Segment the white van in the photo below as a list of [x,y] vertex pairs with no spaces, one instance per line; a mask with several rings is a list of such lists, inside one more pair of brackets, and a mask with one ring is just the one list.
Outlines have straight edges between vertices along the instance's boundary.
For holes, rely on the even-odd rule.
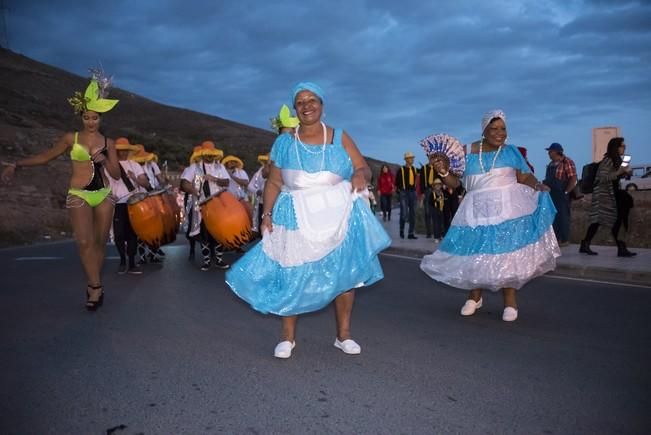
[[620,179],[620,188],[628,190],[646,190],[651,189],[651,164],[643,164],[639,165],[631,166],[632,174],[628,177]]

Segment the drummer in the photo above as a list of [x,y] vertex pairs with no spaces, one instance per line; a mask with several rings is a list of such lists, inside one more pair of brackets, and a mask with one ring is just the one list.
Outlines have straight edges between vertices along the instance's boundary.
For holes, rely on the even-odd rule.
[[254,199],[254,211],[252,223],[252,228],[254,232],[259,232],[259,227],[261,222],[261,218],[263,207],[263,193],[265,185],[269,172],[269,154],[258,155],[258,162],[260,163],[260,167],[253,176],[248,185],[247,189]]
[[[228,173],[220,161],[223,156],[223,151],[216,148],[212,141],[203,141],[200,154],[201,160],[185,169],[181,177],[181,190],[191,195],[195,210],[198,206],[198,203],[223,190],[228,189],[230,178]],[[209,271],[212,259],[217,268],[226,269],[230,267],[223,259],[223,247],[209,233],[203,221],[201,221],[199,234],[203,259],[201,271]],[[200,214],[195,212],[195,216],[200,218]]]
[[240,200],[247,198],[247,190],[249,182],[249,176],[244,170],[244,164],[242,160],[236,156],[232,155],[225,156],[221,162],[227,170],[230,178],[228,189],[234,196]]
[[[195,254],[195,246],[200,230],[201,217],[199,213],[199,208],[195,201],[192,193],[182,189],[182,180],[178,189],[184,192],[183,204],[184,218],[182,228],[190,247],[189,256],[189,260],[194,262]],[[200,189],[199,174],[193,167],[202,161],[201,155],[202,151],[201,145],[195,146],[189,160],[189,166],[183,169],[182,173],[181,180],[187,175],[196,189]],[[193,183],[196,179],[198,183]],[[193,174],[197,174],[196,178]]]
[[127,204],[128,199],[134,194],[150,188],[146,175],[139,164],[129,159],[130,155],[138,150],[136,146],[129,143],[128,139],[121,137],[115,141],[120,168],[120,179],[109,178],[111,190],[117,200],[113,217],[113,229],[115,244],[120,257],[120,262],[117,274],[142,274],[142,268],[134,261],[137,249],[137,238],[129,219]]
[[[142,144],[135,144],[137,150],[129,156],[129,159],[139,164],[148,180],[149,184],[146,188],[149,191],[161,189],[161,180],[163,180],[158,166],[153,167],[148,164],[153,161],[154,154],[147,152]],[[153,250],[143,241],[138,238],[138,247],[137,249],[139,264],[154,263],[161,263],[165,254],[160,247]]]

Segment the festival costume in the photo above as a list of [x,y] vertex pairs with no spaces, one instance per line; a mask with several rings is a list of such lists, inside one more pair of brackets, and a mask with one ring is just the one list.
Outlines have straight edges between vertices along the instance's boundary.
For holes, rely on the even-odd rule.
[[273,232],[263,234],[263,239],[236,262],[226,276],[226,282],[236,294],[259,312],[290,316],[318,310],[326,306],[339,295],[354,288],[370,285],[384,277],[377,257],[378,253],[390,245],[390,238],[359,195],[351,192],[352,161],[342,144],[342,130],[335,129],[332,144],[320,146],[305,145],[295,136],[281,134],[274,143],[270,159],[281,172],[284,186],[277,198],[272,211]]
[[[91,157],[86,147],[78,142],[78,132],[75,132],[74,138],[74,142],[71,148],[70,157],[72,161],[83,162],[91,162],[93,171],[90,182],[83,189],[73,188],[69,188],[68,192],[68,196],[66,200],[66,208],[71,208],[83,206],[76,200],[72,197],[80,198],[91,207],[96,207],[102,203],[111,193],[110,187],[105,187],[101,173],[102,165],[92,162]],[[105,137],[105,145],[100,152],[106,155],[108,150]]]
[[[66,208],[76,208],[84,205],[74,198],[80,199],[93,208],[102,203],[111,193],[111,189],[105,186],[101,174],[102,165],[92,162],[88,148],[78,142],[78,132],[75,132],[74,141],[70,153],[71,161],[92,163],[93,174],[89,183],[83,189],[69,188],[66,203]],[[84,93],[77,91],[68,101],[73,107],[76,114],[80,115],[87,111],[93,111],[97,113],[104,113],[112,110],[119,101],[105,98],[108,94],[112,79],[104,75],[103,71],[91,69],[92,78]],[[106,137],[103,149],[99,152],[107,154]]]
[[548,193],[536,191],[516,181],[516,170],[530,174],[529,165],[514,145],[504,145],[498,151],[483,152],[481,165],[479,153],[466,155],[466,170],[463,184],[468,191],[456,213],[451,226],[437,251],[424,257],[420,268],[433,279],[461,289],[488,289],[496,291],[502,288],[520,288],[532,279],[554,269],[560,252],[552,226],[556,211]]

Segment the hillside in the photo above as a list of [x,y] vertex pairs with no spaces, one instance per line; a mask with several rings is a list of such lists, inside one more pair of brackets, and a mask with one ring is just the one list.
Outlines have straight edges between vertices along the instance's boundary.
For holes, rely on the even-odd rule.
[[[113,88],[110,96],[120,100],[117,109],[103,116],[103,128],[108,137],[128,137],[132,143],[142,143],[150,151],[156,152],[162,161],[167,160],[171,171],[185,165],[194,146],[207,139],[213,140],[226,154],[231,153],[241,156],[247,168],[255,168],[258,154],[268,152],[275,138],[273,132],[249,126],[214,116],[160,104],[122,89]],[[77,90],[85,89],[88,79],[42,63],[4,49],[0,49],[0,100],[4,102],[0,108],[0,160],[12,160],[42,151],[52,145],[64,132],[81,128],[79,119],[73,113],[66,100]],[[69,169],[68,156],[62,156],[45,167],[29,168],[19,171],[11,186],[0,185],[0,246],[42,240],[45,235],[51,238],[71,237],[65,207],[65,193],[68,187]],[[369,163],[376,174],[382,162],[369,158]]]

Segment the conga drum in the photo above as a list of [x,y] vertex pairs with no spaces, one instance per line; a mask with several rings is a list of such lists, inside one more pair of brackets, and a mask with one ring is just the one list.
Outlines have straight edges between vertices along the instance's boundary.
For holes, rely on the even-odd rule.
[[251,236],[251,219],[245,208],[236,197],[226,190],[212,195],[199,203],[203,222],[211,236],[228,249],[234,249],[238,248],[250,240]]
[[128,199],[127,204],[129,219],[132,227],[138,238],[144,242],[149,246],[156,249],[160,246],[165,234],[165,230],[163,221],[161,217],[161,209],[155,197],[151,197],[146,193],[135,193]]
[[168,199],[167,191],[165,189],[161,189],[149,192],[148,196],[158,209],[160,214],[160,218],[162,221],[164,230],[160,245],[164,245],[175,241],[178,228],[174,214],[174,211]]

